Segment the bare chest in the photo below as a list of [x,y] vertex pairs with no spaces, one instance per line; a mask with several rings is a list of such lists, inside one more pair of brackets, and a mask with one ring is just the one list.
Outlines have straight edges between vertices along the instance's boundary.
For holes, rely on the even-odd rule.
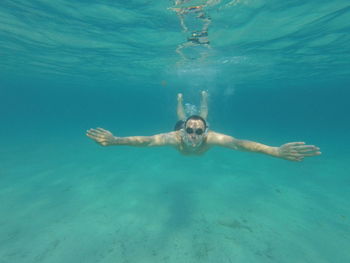
[[177,148],[180,153],[184,155],[201,155],[208,151],[210,147],[205,143],[202,145],[198,147],[190,147],[186,145],[183,143],[181,143]]

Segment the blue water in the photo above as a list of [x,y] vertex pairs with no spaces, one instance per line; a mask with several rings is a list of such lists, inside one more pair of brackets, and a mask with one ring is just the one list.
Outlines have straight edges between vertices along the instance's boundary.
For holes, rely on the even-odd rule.
[[[349,177],[350,85],[350,5],[348,0],[276,1],[247,0],[233,1],[215,1],[204,8],[204,16],[212,19],[208,29],[209,46],[197,45],[184,48],[182,57],[176,50],[188,41],[189,33],[203,29],[203,20],[194,13],[184,14],[188,31],[181,26],[180,17],[172,8],[183,8],[202,5],[209,1],[192,1],[176,6],[173,1],[45,1],[1,0],[0,8],[0,263],[37,262],[219,262],[286,262],[350,262],[350,182]],[[322,155],[296,163],[258,154],[215,148],[200,157],[185,157],[171,148],[100,147],[84,135],[88,128],[103,127],[118,136],[151,135],[172,130],[176,121],[176,94],[182,92],[186,103],[198,107],[201,89],[209,92],[209,121],[211,129],[242,139],[247,139],[274,146],[293,141],[301,141],[321,147]]]

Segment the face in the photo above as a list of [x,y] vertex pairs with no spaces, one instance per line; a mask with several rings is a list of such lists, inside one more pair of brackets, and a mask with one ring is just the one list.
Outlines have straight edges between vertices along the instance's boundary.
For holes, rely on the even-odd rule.
[[186,140],[188,145],[194,147],[198,147],[203,142],[205,131],[205,127],[204,123],[200,120],[189,120],[186,125],[184,129],[185,130],[185,134]]

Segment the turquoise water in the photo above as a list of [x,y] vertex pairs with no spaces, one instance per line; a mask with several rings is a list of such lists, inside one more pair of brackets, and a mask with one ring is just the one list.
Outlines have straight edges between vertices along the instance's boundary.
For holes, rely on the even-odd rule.
[[[177,6],[171,1],[43,1],[3,0],[0,4],[0,203],[0,263],[63,262],[133,262],[250,262],[318,262],[350,262],[349,126],[350,40],[350,1],[276,1],[245,0],[237,1],[218,1],[204,8],[204,15],[212,19],[208,29],[209,47],[201,44],[184,48],[182,57],[176,50],[185,43],[191,32],[201,30],[204,22],[193,13],[185,14],[188,32],[181,26],[180,18],[172,8],[183,8],[202,4],[207,1],[191,1]],[[118,136],[147,135],[171,131],[176,121],[176,94],[182,91],[185,102],[198,107],[201,89],[209,92],[209,119],[211,129],[237,137],[276,146],[293,141],[303,141],[321,147],[322,155],[296,163],[257,154],[214,148],[201,157],[186,157],[169,148],[100,147],[84,135],[88,128],[103,127]]]

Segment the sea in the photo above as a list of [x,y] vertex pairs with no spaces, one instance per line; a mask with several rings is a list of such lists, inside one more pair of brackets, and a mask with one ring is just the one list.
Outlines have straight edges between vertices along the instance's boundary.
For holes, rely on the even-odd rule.
[[[103,0],[0,0],[0,263],[296,263],[350,263],[350,37],[350,2],[346,0],[283,0]],[[301,142],[319,147],[322,154],[294,162],[259,153],[214,147],[201,156],[184,156],[173,147],[101,146],[85,135],[86,131],[100,127],[111,132],[115,137],[148,136],[173,131],[177,119],[177,95],[182,94],[187,115],[199,114],[202,90],[208,93],[208,129],[240,139],[252,141],[275,147],[291,142]]]

